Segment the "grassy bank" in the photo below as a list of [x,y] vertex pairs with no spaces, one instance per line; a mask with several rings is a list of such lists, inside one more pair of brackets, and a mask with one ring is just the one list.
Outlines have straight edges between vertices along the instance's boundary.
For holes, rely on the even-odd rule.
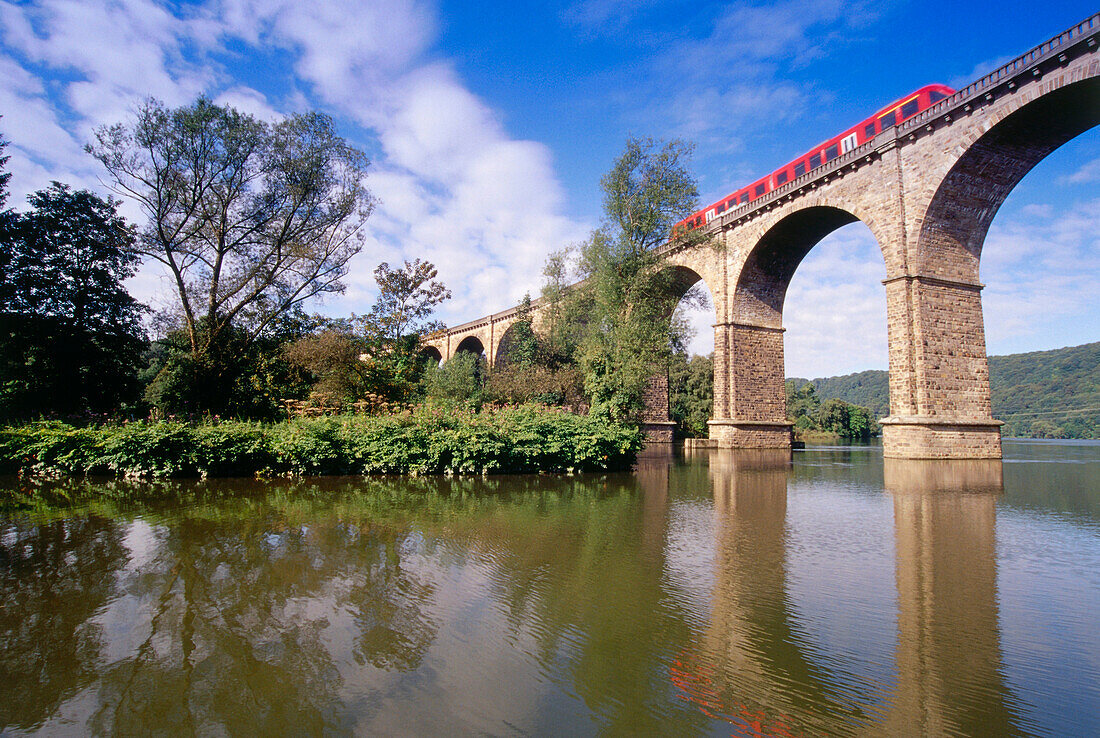
[[59,423],[40,423],[0,429],[0,473],[43,475],[103,475],[140,478],[314,475],[500,473],[592,471],[628,468],[643,443],[637,428],[533,405],[475,411],[424,406],[400,414],[380,417],[348,416],[295,420],[273,424],[238,422],[191,424],[175,422],[143,422],[82,428]]

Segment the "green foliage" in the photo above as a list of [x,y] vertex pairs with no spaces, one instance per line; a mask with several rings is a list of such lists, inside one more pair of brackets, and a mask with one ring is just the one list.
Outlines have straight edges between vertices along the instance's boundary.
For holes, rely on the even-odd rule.
[[522,366],[504,366],[495,368],[489,374],[484,388],[486,397],[492,401],[502,403],[519,403],[530,402],[579,409],[587,406],[582,375],[577,367],[569,365],[553,368],[537,365]]
[[823,402],[813,418],[818,428],[826,432],[834,433],[842,438],[855,439],[868,439],[877,429],[877,423],[872,417],[870,410],[835,399],[831,399]]
[[147,357],[145,400],[162,417],[174,416],[196,419],[206,416],[247,419],[272,420],[283,417],[282,399],[302,397],[308,392],[309,378],[287,361],[282,349],[284,343],[304,327],[277,322],[274,329],[253,340],[245,331],[231,327],[217,345],[198,355],[192,352],[186,331],[176,331],[154,344]]
[[685,288],[671,270],[662,269],[655,249],[667,240],[673,224],[694,211],[698,195],[694,180],[686,168],[691,148],[678,140],[659,147],[654,141],[631,139],[602,182],[606,222],[580,248],[580,275],[583,281],[569,294],[584,305],[578,312],[586,316],[577,355],[594,412],[617,418],[636,418],[642,409],[642,393],[652,376],[666,370],[673,346],[684,342],[674,334],[681,324],[671,319]]
[[540,341],[533,328],[531,312],[531,299],[529,293],[524,296],[517,310],[516,320],[509,329],[502,341],[500,354],[503,361],[501,362],[513,367],[531,368],[540,362]]
[[[1069,438],[1100,438],[1100,342],[1040,352],[989,357],[990,384],[993,416],[1006,422],[1001,433],[1006,437]],[[866,371],[862,373],[812,380],[818,395],[823,398],[834,398],[870,408],[875,418],[889,414],[887,371]],[[795,383],[800,386],[807,381],[795,379]]]
[[588,406],[584,390],[584,379],[572,356],[571,349],[566,348],[561,341],[564,335],[561,331],[555,332],[552,326],[547,336],[540,336],[533,328],[530,296],[526,294],[517,311],[517,318],[501,341],[497,364],[487,376],[484,388],[486,398],[494,402],[511,403],[531,402],[580,409]]
[[378,396],[394,402],[408,402],[417,398],[421,390],[420,384],[427,367],[420,353],[422,334],[442,327],[440,323],[428,320],[435,306],[450,297],[450,291],[435,279],[437,271],[433,264],[417,259],[393,270],[384,262],[374,272],[380,295],[367,316],[354,316],[348,321],[328,321],[321,330],[287,345],[284,354],[291,364],[313,376],[313,391],[351,402],[370,396]]
[[[849,403],[869,408],[876,419],[889,415],[889,399],[888,372],[876,370],[869,370],[848,375],[812,380],[813,385],[819,397],[826,399],[841,399]],[[796,379],[793,380],[799,388],[811,380]]]
[[0,351],[0,418],[24,418],[46,415],[81,415],[114,411],[137,400],[138,389],[136,377],[145,341],[141,318],[144,309],[126,291],[122,282],[136,272],[138,258],[132,253],[133,231],[117,213],[118,202],[55,182],[30,197],[31,210],[24,215],[0,214],[6,222],[0,242]]
[[429,367],[424,376],[424,390],[426,397],[434,400],[464,403],[480,404],[484,399],[483,388],[487,371],[486,363],[483,357],[463,351],[455,354],[452,358],[436,367]]
[[687,357],[685,352],[673,352],[669,366],[669,387],[670,417],[677,425],[677,432],[686,437],[706,438],[710,434],[707,423],[713,415],[713,355]]
[[993,417],[1006,421],[1001,433],[1007,437],[1070,438],[1100,438],[1100,342],[1048,351],[989,357],[989,366]]
[[0,472],[39,475],[109,474],[118,476],[156,478],[196,476],[367,474],[468,474],[591,471],[628,468],[642,445],[642,436],[634,427],[531,405],[474,410],[426,406],[398,415],[378,417],[352,416],[297,420],[271,425],[235,422],[192,425],[174,422],[139,422],[86,429],[55,423],[0,429]]
[[847,439],[866,439],[881,430],[869,409],[852,405],[838,399],[820,400],[812,383],[788,379],[785,383],[788,417],[794,420],[796,432],[805,433],[824,433],[834,435]]

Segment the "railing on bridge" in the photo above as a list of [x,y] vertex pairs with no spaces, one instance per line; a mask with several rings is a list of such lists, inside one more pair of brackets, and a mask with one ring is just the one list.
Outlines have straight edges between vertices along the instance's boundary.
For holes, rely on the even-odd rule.
[[[791,195],[818,181],[826,180],[879,150],[893,144],[906,133],[910,133],[959,108],[966,108],[977,98],[992,103],[993,97],[986,98],[1001,86],[1015,87],[1015,81],[1033,69],[1037,77],[1040,66],[1054,57],[1063,62],[1068,60],[1067,51],[1081,43],[1090,48],[1096,46],[1100,25],[1100,12],[1055,36],[909,119],[879,133],[872,139],[823,165],[772,190],[760,198],[731,210],[712,220],[707,230],[716,231],[771,207]],[[682,246],[682,242],[671,242],[657,250],[662,253],[675,251]]]

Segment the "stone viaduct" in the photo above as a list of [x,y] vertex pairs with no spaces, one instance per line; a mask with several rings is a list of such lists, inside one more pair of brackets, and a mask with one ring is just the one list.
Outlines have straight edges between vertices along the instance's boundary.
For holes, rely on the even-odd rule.
[[[787,287],[802,258],[825,236],[849,222],[863,221],[878,241],[885,263],[889,353],[890,416],[882,419],[884,455],[896,458],[1000,458],[1000,422],[992,417],[978,265],[986,233],[1001,204],[1023,176],[1052,151],[1100,122],[1100,14],[1094,15],[868,142],[758,198],[709,220],[710,246],[671,243],[662,248],[663,263],[683,277],[685,289],[701,279],[712,294],[716,314],[714,404],[710,434],[720,448],[789,448],[791,426],[785,411],[782,310]],[[485,354],[491,366],[506,357],[509,331],[518,311],[513,308],[426,337],[426,350],[445,360],[463,349]]]

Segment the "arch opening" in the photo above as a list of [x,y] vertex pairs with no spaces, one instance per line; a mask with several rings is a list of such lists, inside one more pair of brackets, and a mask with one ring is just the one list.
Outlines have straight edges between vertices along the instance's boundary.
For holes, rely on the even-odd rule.
[[[838,229],[861,221],[853,212],[833,206],[817,205],[792,212],[771,226],[758,240],[749,254],[734,286],[728,321],[717,326],[715,337],[716,377],[713,431],[717,425],[720,442],[734,446],[789,447],[791,427],[786,403],[783,312],[792,277],[813,248]],[[872,234],[876,262],[886,268],[878,239]],[[821,307],[810,304],[805,307],[820,315]]]
[[[914,354],[930,345],[939,348],[922,375],[900,388],[914,412],[924,415],[946,414],[935,393],[945,387],[964,386],[977,400],[961,407],[968,413],[1004,422],[997,436],[1090,437],[1100,428],[1100,413],[1081,412],[1080,396],[1054,389],[1033,391],[1050,399],[1040,404],[1022,401],[1020,393],[997,391],[997,367],[987,356],[1054,350],[1100,340],[1100,324],[1081,318],[1095,311],[1095,283],[1100,265],[1095,256],[1100,243],[1095,226],[1100,180],[1100,77],[1080,79],[1030,99],[1025,98],[967,146],[930,195],[918,239],[915,273],[960,285],[951,295],[949,286],[924,287],[922,316],[945,304],[960,304],[965,284],[973,286],[962,308],[953,308],[951,324],[920,325],[924,344],[911,350]],[[1058,377],[1060,388],[1077,384],[1072,369]],[[936,383],[927,382],[934,368]]]
[[1028,172],[1061,146],[1100,124],[1100,78],[1092,77],[1041,95],[1011,112],[976,139],[958,159],[938,186],[925,213],[918,241],[918,273],[962,281],[977,281],[978,263],[989,227],[1007,197]]
[[694,354],[705,355],[713,350],[712,329],[715,319],[713,294],[703,277],[692,268],[682,265],[671,265],[662,270],[662,277],[666,280],[662,287],[669,296],[665,318],[673,322],[670,333],[675,340],[682,341],[683,345],[672,345],[673,350],[690,355]]
[[497,347],[494,356],[494,368],[506,368],[514,363],[514,355],[517,345],[517,333],[514,322],[503,332],[497,343]]
[[[784,331],[785,376],[791,378],[814,379],[888,368],[887,301],[882,281],[887,273],[881,248],[871,229],[860,220],[842,226],[821,239],[804,258],[791,278],[784,297],[782,323]],[[888,414],[888,404],[861,403],[881,413],[878,417]]]
[[443,359],[442,353],[434,346],[429,345],[422,348],[419,353],[419,357],[424,362],[436,366],[442,363]]
[[714,370],[714,326],[716,322],[715,301],[705,279],[693,269],[679,264],[666,270],[670,285],[670,293],[675,299],[669,308],[669,317],[674,324],[670,334],[674,341],[668,369],[668,419],[675,424],[677,434],[683,437],[704,438],[709,435],[708,422],[713,418]]
[[815,206],[796,211],[775,224],[758,241],[740,274],[734,295],[733,320],[738,323],[777,330],[782,328],[783,307],[788,288],[796,270],[812,249],[827,236],[842,227],[858,221],[857,216],[845,210],[829,206]]
[[485,357],[486,353],[485,348],[481,340],[476,336],[471,335],[463,339],[456,348],[454,354],[463,353],[471,353],[479,357]]

